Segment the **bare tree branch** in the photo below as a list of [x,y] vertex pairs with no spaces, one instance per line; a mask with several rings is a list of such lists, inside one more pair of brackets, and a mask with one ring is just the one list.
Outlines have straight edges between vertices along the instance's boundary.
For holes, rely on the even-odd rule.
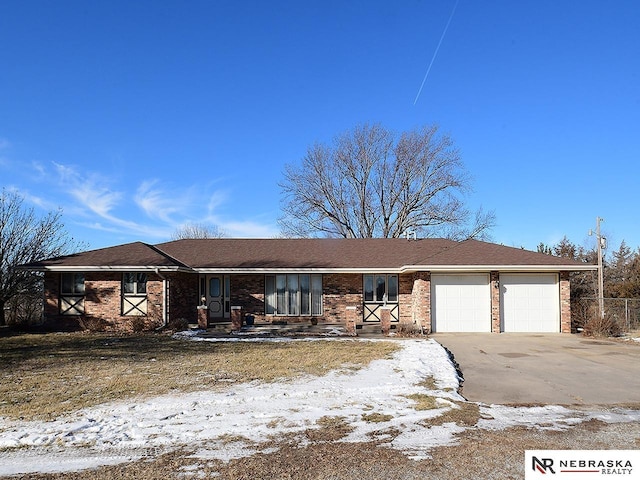
[[40,276],[35,273],[14,268],[20,265],[67,254],[86,247],[83,243],[77,242],[68,235],[61,220],[62,214],[60,210],[52,212],[41,218],[37,218],[33,210],[24,208],[22,197],[17,194],[3,189],[0,198],[0,326],[5,323],[4,308],[7,303],[18,295],[25,295],[30,292],[39,291]]
[[416,230],[421,236],[450,235],[455,239],[465,235],[471,238],[486,237],[495,220],[492,212],[484,214],[480,209],[469,226],[470,215],[461,198],[470,190],[470,182],[458,152],[449,136],[440,134],[436,126],[428,126],[403,133],[399,136],[379,125],[364,124],[337,136],[332,145],[316,144],[309,148],[300,166],[290,164],[285,167],[283,180],[280,185],[283,193],[281,225],[284,234],[290,236],[309,236],[320,235],[345,238],[398,237],[408,230]]
[[171,240],[192,239],[219,238],[224,238],[227,234],[216,225],[211,225],[195,223],[189,223],[178,228],[172,233]]

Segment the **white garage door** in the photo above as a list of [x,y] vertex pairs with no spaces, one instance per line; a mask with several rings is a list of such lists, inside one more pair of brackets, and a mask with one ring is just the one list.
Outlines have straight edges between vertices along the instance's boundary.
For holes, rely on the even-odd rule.
[[459,275],[433,274],[431,280],[432,331],[437,332],[491,332],[491,300],[488,274],[469,274]]
[[507,332],[560,332],[559,297],[559,286],[557,274],[500,274],[501,294],[501,315],[502,331]]

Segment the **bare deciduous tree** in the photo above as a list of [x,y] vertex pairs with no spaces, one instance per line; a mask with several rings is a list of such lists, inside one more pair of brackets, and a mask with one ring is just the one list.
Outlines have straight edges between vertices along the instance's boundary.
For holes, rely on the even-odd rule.
[[322,235],[347,238],[398,237],[410,229],[422,236],[444,236],[458,240],[468,238],[485,238],[494,223],[494,215],[480,210],[474,216],[463,206],[462,195],[470,190],[469,180],[459,155],[450,137],[439,133],[437,126],[429,126],[402,133],[399,137],[380,125],[364,124],[349,131],[338,137],[332,145],[316,144],[309,148],[300,165],[286,165],[284,173],[284,181],[280,184],[283,194],[283,215],[280,222],[284,235],[307,236]]
[[61,211],[50,212],[42,218],[37,217],[32,209],[23,207],[23,198],[16,193],[7,191],[3,189],[0,198],[0,325],[5,325],[5,307],[13,300],[24,295],[28,300],[30,295],[40,291],[40,276],[36,273],[15,268],[20,265],[66,254],[76,251],[83,246],[68,235],[61,220]]
[[221,238],[223,238],[227,236],[225,232],[216,225],[211,225],[194,223],[190,223],[177,228],[171,237],[172,240],[191,239]]

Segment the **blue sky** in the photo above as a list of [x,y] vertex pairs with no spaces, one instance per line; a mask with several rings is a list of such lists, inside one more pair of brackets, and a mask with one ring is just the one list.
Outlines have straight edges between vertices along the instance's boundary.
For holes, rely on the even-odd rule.
[[[471,209],[495,210],[498,224],[492,231],[492,241],[534,250],[539,242],[554,244],[566,235],[577,244],[589,244],[588,230],[595,227],[596,216],[604,217],[603,231],[615,248],[624,239],[633,249],[640,246],[638,187],[640,170],[640,4],[636,1],[492,1],[450,0],[361,1],[62,1],[3,0],[0,7],[0,185],[20,192],[39,212],[61,207],[68,232],[95,248],[138,240],[155,243],[167,240],[176,227],[187,222],[215,223],[233,237],[268,237],[277,235],[283,165],[300,161],[310,144],[330,141],[338,134],[360,123],[379,123],[398,131],[435,123],[453,137],[475,187],[465,200]],[[432,60],[423,89],[419,90]]]

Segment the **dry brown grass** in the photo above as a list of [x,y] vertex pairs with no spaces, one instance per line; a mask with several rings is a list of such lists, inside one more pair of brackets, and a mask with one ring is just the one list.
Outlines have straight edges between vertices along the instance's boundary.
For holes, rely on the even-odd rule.
[[82,408],[106,402],[143,396],[221,388],[237,382],[287,380],[307,374],[320,375],[344,367],[347,372],[376,359],[386,357],[397,350],[398,346],[392,342],[329,341],[273,343],[238,342],[229,343],[193,342],[175,339],[163,334],[151,334],[121,337],[103,334],[27,334],[0,338],[0,361],[2,368],[0,379],[0,416],[11,418],[47,419]]
[[405,395],[405,397],[416,402],[413,408],[417,411],[421,411],[430,410],[437,408],[436,398],[432,396],[424,394],[416,393],[415,394]]
[[393,419],[393,415],[374,412],[375,413],[362,414],[361,417],[363,421],[370,423],[382,423],[387,422]]
[[476,425],[480,417],[479,405],[477,403],[469,402],[453,402],[453,408],[445,410],[442,414],[436,417],[424,420],[421,423],[426,426],[430,426],[443,425],[449,423],[454,423],[462,427],[470,427]]
[[307,438],[313,442],[332,442],[340,440],[349,434],[355,428],[346,421],[345,417],[337,416],[323,416],[316,421],[316,425],[318,425],[319,429],[310,429],[305,432]]
[[607,424],[594,420],[564,431],[545,431],[523,428],[513,428],[501,431],[470,430],[458,436],[458,445],[434,448],[430,452],[433,458],[419,461],[410,460],[399,451],[383,447],[378,442],[346,443],[331,441],[320,441],[301,447],[293,437],[271,445],[275,450],[271,453],[258,453],[252,456],[233,460],[227,463],[216,460],[205,460],[190,457],[190,451],[178,451],[126,464],[102,467],[92,470],[59,474],[29,474],[19,478],[31,480],[94,480],[129,479],[142,480],[199,478],[269,480],[277,479],[320,480],[352,479],[363,480],[418,479],[422,480],[499,479],[524,479],[524,452],[528,449],[637,449],[640,445],[640,425],[632,423],[622,424]]

